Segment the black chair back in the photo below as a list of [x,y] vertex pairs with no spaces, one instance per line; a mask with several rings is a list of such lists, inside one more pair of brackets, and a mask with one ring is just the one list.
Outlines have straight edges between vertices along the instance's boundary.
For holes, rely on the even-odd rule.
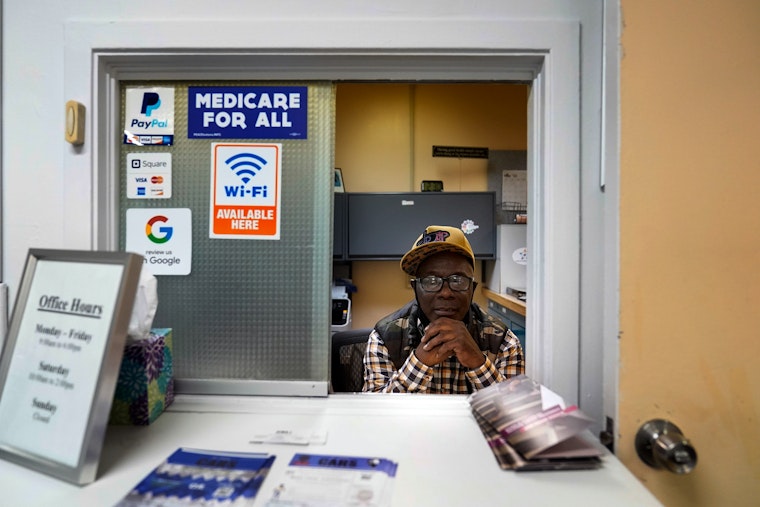
[[332,392],[361,392],[364,381],[363,359],[369,336],[373,328],[358,328],[349,330],[337,332],[332,336],[331,369],[331,378]]

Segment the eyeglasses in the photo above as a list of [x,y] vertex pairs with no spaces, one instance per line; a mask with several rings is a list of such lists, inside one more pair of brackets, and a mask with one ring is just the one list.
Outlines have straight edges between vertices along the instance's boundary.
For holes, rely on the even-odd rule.
[[469,290],[472,284],[474,284],[474,278],[456,274],[445,277],[440,277],[432,275],[421,278],[412,279],[426,292],[438,292],[442,289],[444,281],[448,282],[449,287],[452,291],[463,292]]

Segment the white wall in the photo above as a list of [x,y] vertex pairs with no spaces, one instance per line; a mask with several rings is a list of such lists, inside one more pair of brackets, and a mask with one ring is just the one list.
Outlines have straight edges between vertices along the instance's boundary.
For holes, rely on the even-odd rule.
[[[581,206],[591,215],[603,213],[605,204],[597,188],[600,162],[601,56],[602,29],[600,12],[602,0],[492,0],[467,2],[444,0],[358,2],[350,0],[256,2],[244,1],[212,2],[193,0],[178,2],[159,2],[144,0],[114,3],[95,0],[80,0],[75,2],[6,0],[2,20],[3,46],[3,132],[2,136],[3,212],[2,272],[14,298],[27,249],[31,247],[79,249],[93,248],[94,207],[89,206],[94,184],[88,175],[71,169],[64,160],[72,153],[84,158],[91,157],[90,144],[78,150],[65,143],[63,135],[64,105],[66,100],[82,98],[64,94],[65,43],[77,34],[64,34],[67,23],[77,20],[108,22],[179,20],[238,21],[247,19],[272,19],[272,32],[279,38],[288,37],[290,47],[332,46],[331,33],[322,30],[320,20],[336,18],[363,20],[390,19],[402,23],[417,19],[447,19],[464,26],[500,17],[516,19],[572,19],[581,23],[582,125],[581,165],[584,171]],[[589,293],[610,291],[604,284],[601,268],[604,249],[582,249],[581,264],[586,272],[582,281],[582,290]],[[589,329],[588,335],[601,341],[603,318],[588,308],[585,298],[581,307],[580,325]],[[590,226],[583,222],[582,236],[597,244],[606,244],[604,222]],[[284,34],[278,31],[278,20],[302,20],[306,29]],[[410,48],[425,48],[427,41],[408,30],[402,38]],[[601,348],[591,345],[583,350],[599,351],[597,355],[585,356],[590,369],[601,369]],[[594,379],[580,396],[600,399],[601,382]],[[345,47],[361,47],[365,33],[356,29],[356,43]],[[396,42],[398,33],[381,34],[389,45]],[[167,34],[162,44],[170,46],[176,34]],[[146,35],[161,41],[163,34],[138,34],[136,38]]]
[[[96,0],[59,1],[55,0],[5,0],[2,24],[4,69],[2,86],[3,102],[3,212],[2,273],[14,294],[28,247],[58,247],[87,249],[92,246],[77,233],[92,217],[83,215],[67,224],[63,220],[65,208],[77,204],[63,201],[62,186],[75,184],[63,170],[62,156],[72,149],[63,138],[64,102],[71,98],[64,96],[64,23],[69,20],[211,19],[270,18],[304,18],[313,20],[313,32],[292,33],[295,47],[301,39],[312,41],[330,37],[320,31],[319,19],[326,17],[386,18],[451,17],[462,19],[506,15],[514,17],[536,17],[549,12],[555,18],[558,12],[574,18],[586,16],[585,24],[598,31],[598,20],[589,17],[597,1],[576,2],[574,6],[563,0],[526,2],[497,0],[470,2],[432,0],[413,2],[401,0],[365,2],[327,0],[319,2],[296,0],[272,2],[231,1],[215,2],[192,0],[177,2],[157,2],[149,0],[134,0],[130,2],[104,2]],[[90,198],[85,193],[80,199]]]
[[[210,2],[193,0],[180,2],[158,2],[143,0],[128,2],[103,2],[95,0],[79,0],[75,2],[5,0],[2,23],[4,70],[2,88],[4,106],[3,127],[3,226],[2,263],[5,280],[14,292],[28,247],[57,247],[89,249],[91,245],[76,234],[92,217],[82,215],[73,223],[63,223],[66,206],[77,205],[63,200],[62,186],[74,184],[63,170],[62,158],[65,151],[74,149],[63,140],[64,102],[72,97],[64,97],[64,24],[71,20],[152,20],[269,18],[305,18],[313,20],[313,31],[308,33],[292,33],[295,47],[300,39],[312,41],[330,36],[320,32],[319,18],[340,16],[362,18],[461,18],[464,23],[467,18],[492,17],[498,14],[516,17],[535,17],[545,13],[565,12],[571,17],[589,16],[596,1],[581,2],[569,7],[566,1],[505,2],[498,0],[462,3],[458,1],[427,1],[415,2],[397,1],[359,2],[330,0],[318,2],[301,1],[259,2],[240,1]],[[598,30],[598,20],[586,18],[583,22]],[[73,243],[66,231],[73,232],[76,239]],[[357,40],[363,35],[357,31]]]

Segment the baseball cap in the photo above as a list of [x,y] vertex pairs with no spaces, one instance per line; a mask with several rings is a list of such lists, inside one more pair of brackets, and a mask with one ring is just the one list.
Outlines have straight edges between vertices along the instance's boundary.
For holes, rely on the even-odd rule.
[[432,255],[444,252],[455,252],[467,258],[474,267],[474,255],[469,242],[460,228],[445,226],[431,225],[426,227],[424,231],[417,239],[411,248],[402,258],[400,264],[402,270],[411,276],[415,276],[419,265],[426,259]]

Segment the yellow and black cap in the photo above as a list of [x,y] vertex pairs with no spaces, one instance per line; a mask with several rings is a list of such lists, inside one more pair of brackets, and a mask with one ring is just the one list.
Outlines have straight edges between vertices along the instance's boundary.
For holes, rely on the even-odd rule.
[[402,270],[411,276],[416,276],[418,267],[424,260],[433,255],[445,252],[455,252],[465,257],[474,267],[474,255],[471,246],[464,233],[460,228],[445,226],[429,225],[417,239],[411,248],[402,258],[400,264]]

